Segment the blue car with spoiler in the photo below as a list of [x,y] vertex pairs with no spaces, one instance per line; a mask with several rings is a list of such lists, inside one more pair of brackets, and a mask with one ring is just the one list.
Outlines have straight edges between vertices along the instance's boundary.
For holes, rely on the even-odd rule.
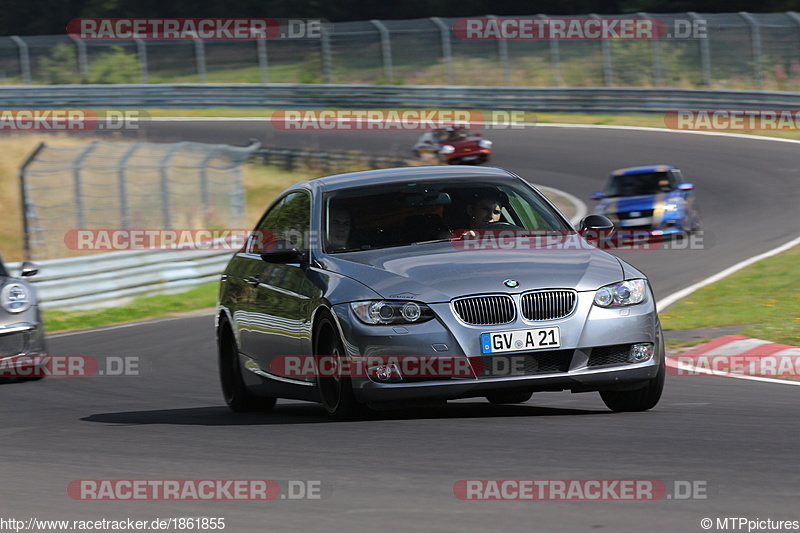
[[679,169],[668,165],[657,165],[625,168],[616,170],[610,174],[604,191],[592,193],[592,199],[600,201],[594,213],[605,216],[612,220],[617,228],[626,230],[646,231],[653,236],[664,236],[694,232],[700,229],[700,218],[695,202],[694,187],[692,183],[685,182]]

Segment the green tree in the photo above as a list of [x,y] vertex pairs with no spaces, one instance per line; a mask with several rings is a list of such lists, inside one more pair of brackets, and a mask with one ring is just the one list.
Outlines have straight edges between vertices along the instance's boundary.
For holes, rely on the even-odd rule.
[[[129,54],[120,46],[112,46],[110,51],[100,54],[89,61],[88,77],[85,83],[108,84],[137,83],[140,79],[140,73],[139,62],[136,54]],[[39,63],[40,75],[45,83],[52,84],[76,84],[82,82],[77,65],[76,51],[74,47],[66,44],[55,46],[48,56],[40,58]]]
[[39,59],[39,73],[45,83],[52,84],[69,84],[80,83],[80,78],[77,66],[76,50],[73,46],[66,44],[62,44],[57,46],[51,51],[50,55]]
[[137,55],[132,53],[126,53],[124,49],[120,46],[112,46],[111,51],[101,54],[89,63],[88,82],[98,84],[117,84],[136,83],[140,81],[140,67]]

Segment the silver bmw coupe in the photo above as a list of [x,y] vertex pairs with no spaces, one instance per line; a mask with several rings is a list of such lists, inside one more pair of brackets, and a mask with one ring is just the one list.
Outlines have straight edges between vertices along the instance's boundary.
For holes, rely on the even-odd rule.
[[319,402],[337,419],[355,419],[383,406],[484,396],[491,403],[522,403],[538,391],[598,392],[607,406],[613,411],[642,411],[654,407],[661,397],[665,374],[665,352],[653,292],[644,274],[596,245],[614,229],[610,219],[596,215],[587,216],[576,229],[538,189],[510,171],[492,168],[448,167],[411,167],[347,173],[305,181],[291,186],[268,208],[242,250],[236,253],[222,275],[216,318],[219,367],[224,398],[233,411],[270,410],[278,397]]

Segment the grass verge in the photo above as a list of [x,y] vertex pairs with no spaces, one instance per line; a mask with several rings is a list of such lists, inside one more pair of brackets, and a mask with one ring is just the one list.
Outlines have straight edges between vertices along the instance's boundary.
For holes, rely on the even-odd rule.
[[48,333],[87,328],[166,317],[171,315],[215,307],[219,286],[218,282],[209,282],[178,294],[149,296],[135,299],[130,303],[116,307],[103,309],[72,311],[62,311],[52,310],[43,312],[43,319]]
[[800,259],[800,245],[785,252],[758,262],[720,281],[699,290],[665,310],[661,315],[662,324],[665,330],[692,329],[703,327],[756,324],[743,330],[740,334],[779,343],[800,346],[800,290],[796,281]]

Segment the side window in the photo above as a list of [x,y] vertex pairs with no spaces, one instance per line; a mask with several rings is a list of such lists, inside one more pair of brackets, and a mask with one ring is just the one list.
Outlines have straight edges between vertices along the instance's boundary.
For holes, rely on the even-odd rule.
[[261,252],[265,243],[274,240],[273,229],[278,218],[281,210],[287,198],[283,198],[269,209],[262,218],[248,239],[245,252],[257,254]]
[[684,181],[682,176],[680,170],[673,170],[671,173],[671,181],[672,187],[673,189],[677,188],[678,185]]
[[271,229],[276,239],[284,240],[302,252],[309,251],[310,211],[310,195],[304,192],[295,192],[286,196]]

